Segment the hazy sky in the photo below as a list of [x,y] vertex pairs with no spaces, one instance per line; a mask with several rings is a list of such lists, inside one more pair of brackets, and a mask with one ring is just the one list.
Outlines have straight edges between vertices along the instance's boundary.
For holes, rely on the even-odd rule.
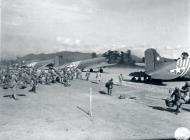
[[56,52],[64,50],[79,51],[89,52],[90,51],[95,51],[100,52],[108,49],[129,47],[136,53],[142,56],[145,48],[152,47],[157,48],[159,52],[166,56],[176,57],[183,51],[187,51],[190,53],[190,2],[189,0],[2,0],[1,13],[1,23],[2,27],[1,29],[2,37],[1,54],[3,57],[8,56],[24,55],[30,53],[39,53]]

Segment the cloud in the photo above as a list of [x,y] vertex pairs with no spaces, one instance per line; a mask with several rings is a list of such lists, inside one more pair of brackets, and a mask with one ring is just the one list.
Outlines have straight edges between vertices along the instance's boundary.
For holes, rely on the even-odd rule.
[[59,35],[56,39],[57,42],[63,45],[75,46],[79,46],[81,42],[81,40],[77,39],[65,38],[60,36]]
[[183,50],[183,46],[189,46],[189,26],[188,21],[189,17],[188,10],[188,0],[166,0],[162,1],[154,0],[103,0],[42,0],[4,0],[2,7],[2,41],[4,46],[2,51],[6,52],[8,57],[8,52],[13,52],[22,55],[29,53],[54,52],[60,49],[62,50],[83,51],[97,51],[101,52],[107,49],[115,49],[127,46],[131,46],[131,49],[142,51],[148,47],[155,47],[161,50],[163,49],[171,50],[173,46],[179,51]]
[[81,41],[78,39],[75,40],[75,45],[80,45]]

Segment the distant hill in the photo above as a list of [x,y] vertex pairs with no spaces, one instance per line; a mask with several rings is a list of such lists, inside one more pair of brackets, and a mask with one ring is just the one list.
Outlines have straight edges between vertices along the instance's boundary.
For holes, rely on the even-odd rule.
[[75,61],[81,60],[88,59],[92,58],[92,54],[90,53],[73,52],[68,51],[64,51],[60,52],[54,53],[43,54],[45,53],[35,54],[29,54],[20,58],[21,60],[30,61],[36,60],[40,61],[45,60],[54,59],[56,55],[57,56],[61,56],[63,57],[63,61],[66,63],[70,62]]
[[[75,52],[68,51],[64,51],[60,52],[54,53],[43,54],[45,53],[35,54],[29,54],[20,58],[22,60],[31,62],[29,61],[40,61],[54,59],[56,55],[57,56],[62,56],[63,58],[64,63],[67,63],[75,61],[83,60],[92,58],[92,53]],[[138,62],[142,62],[142,58],[141,58],[137,56],[132,54],[132,58],[135,62],[140,63]],[[97,57],[101,56],[101,54],[97,54]]]

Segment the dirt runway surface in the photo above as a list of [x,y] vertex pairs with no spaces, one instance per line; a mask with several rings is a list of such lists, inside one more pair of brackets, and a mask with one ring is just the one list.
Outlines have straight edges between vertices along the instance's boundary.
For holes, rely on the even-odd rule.
[[[90,81],[80,80],[75,80],[71,82],[71,87],[65,87],[61,84],[41,85],[37,86],[37,93],[29,93],[27,89],[21,90],[17,90],[19,100],[15,100],[2,96],[9,94],[9,90],[0,89],[0,139],[5,140],[96,140],[135,139],[173,138],[175,130],[179,127],[187,127],[189,130],[190,118],[190,105],[184,105],[180,114],[176,115],[172,110],[167,109],[162,98],[167,97],[167,90],[175,85],[180,85],[184,83],[168,83],[167,86],[161,87],[154,85],[147,85],[140,83],[135,83],[127,82],[123,84],[126,86],[120,86],[114,85],[113,94],[111,97],[104,93],[106,92],[104,81],[105,81],[112,77],[117,80],[118,73],[125,73],[125,69],[118,69],[114,68],[112,69],[104,69],[108,72],[102,75],[102,82],[99,84],[95,83],[95,75],[92,76]],[[89,106],[89,92],[91,87],[92,89],[92,117],[88,116]],[[124,99],[117,99],[121,94],[127,97]]]

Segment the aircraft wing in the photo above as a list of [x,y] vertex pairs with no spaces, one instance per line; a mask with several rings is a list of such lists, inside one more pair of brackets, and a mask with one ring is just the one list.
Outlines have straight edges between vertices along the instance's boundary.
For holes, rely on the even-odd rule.
[[77,62],[73,62],[65,64],[62,65],[57,67],[58,69],[71,68],[76,68],[80,65],[81,61],[75,61]]
[[46,67],[46,63],[45,65],[38,67],[38,69],[43,70],[48,70],[50,68]]
[[32,62],[32,63],[25,65],[29,67],[34,67],[38,62]]
[[116,64],[117,63],[113,64],[109,64],[104,62],[102,63],[96,64],[85,67],[85,69],[90,69],[90,68],[94,69],[95,68],[99,68],[103,67],[101,68],[112,66]]
[[114,64],[109,64],[106,59],[105,57],[101,57],[97,58],[89,59],[79,61],[73,62],[66,64],[63,65],[58,67],[58,69],[62,69],[68,67],[72,68],[71,67],[82,69],[82,70],[92,68],[96,68],[105,67],[113,65],[116,65]]
[[55,68],[62,69],[66,68],[67,65],[65,64],[57,67]]

